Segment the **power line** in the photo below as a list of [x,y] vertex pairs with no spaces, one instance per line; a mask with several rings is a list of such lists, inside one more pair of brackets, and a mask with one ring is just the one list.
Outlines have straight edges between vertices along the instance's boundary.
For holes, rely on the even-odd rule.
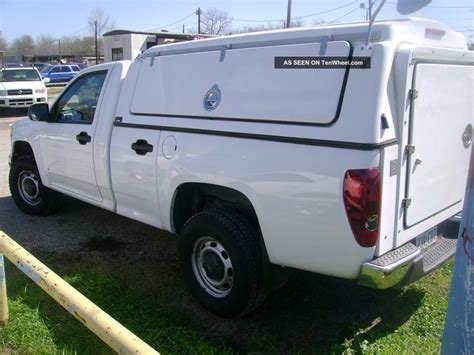
[[298,19],[310,17],[319,15],[335,11],[336,10],[347,7],[355,3],[357,3],[360,1],[356,0],[355,1],[351,1],[350,3],[345,4],[338,7],[334,8],[324,11],[317,13],[302,16],[291,18],[294,19]]
[[[292,17],[291,20],[296,20],[320,15],[336,11],[340,9],[344,8],[359,2],[359,0],[353,0],[349,2],[342,5],[319,12],[295,17]],[[227,17],[228,21],[229,20],[240,22],[260,23],[279,22],[285,21],[283,18],[279,19],[266,19],[258,20],[237,18]],[[186,19],[194,15],[196,13],[194,11],[180,19],[168,25],[153,29],[149,30],[150,31],[166,28],[173,26]],[[355,9],[350,12],[343,15],[341,18],[355,11]],[[336,22],[339,18],[335,20]]]
[[[350,2],[340,6],[333,8],[320,12],[307,15],[299,16],[290,18],[293,20],[310,17],[319,15],[335,11],[349,6],[355,3],[359,3],[359,0],[354,0]],[[252,22],[261,23],[276,22],[280,22],[285,20],[283,18],[279,19],[255,20],[248,19],[234,18],[228,18],[235,21],[242,22]]]
[[195,13],[193,10],[193,12],[174,22],[165,26],[160,27],[149,30],[150,31],[166,28],[174,25],[196,14]]
[[60,37],[61,38],[72,36],[89,28],[89,25],[79,30],[64,36]]
[[[296,20],[326,14],[349,6],[360,2],[360,0],[354,0],[344,4],[327,10],[302,16],[292,17],[291,20]],[[283,17],[282,19],[264,19],[258,20],[238,18],[227,17],[227,19],[239,22],[259,23],[280,22],[284,21]],[[474,9],[474,6],[464,5],[451,5],[447,6],[437,5],[428,5],[427,7],[433,8],[446,9],[467,9],[471,8]],[[167,28],[175,25],[187,19],[195,14],[194,10],[193,12],[176,21],[164,26],[149,30],[150,31]],[[358,10],[361,7],[357,6],[359,7],[353,9],[328,23],[333,23],[345,17]],[[386,2],[390,4],[395,5],[398,3],[391,1]],[[74,34],[84,30],[84,28],[74,33]]]
[[261,23],[276,22],[280,22],[284,21],[283,17],[282,19],[257,20],[242,19],[236,18],[228,18],[231,19],[234,21],[241,22],[246,22]]
[[336,22],[352,13],[360,9],[360,7],[357,7],[352,10],[333,20],[327,23],[331,24]]
[[171,31],[182,28],[182,25],[185,25],[186,28],[192,27],[196,27],[196,21],[194,19],[191,21],[183,22],[182,24],[178,24],[172,27],[170,27],[166,28]]

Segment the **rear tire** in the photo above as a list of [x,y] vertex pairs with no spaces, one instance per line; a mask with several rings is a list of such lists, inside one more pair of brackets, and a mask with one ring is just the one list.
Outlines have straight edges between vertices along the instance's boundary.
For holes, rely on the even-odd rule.
[[219,210],[211,210],[197,213],[187,221],[181,232],[179,243],[179,254],[184,281],[192,294],[202,305],[210,311],[220,316],[227,317],[240,317],[253,311],[262,303],[265,297],[262,262],[262,253],[260,248],[258,231],[243,217],[231,212]]
[[54,212],[60,207],[62,199],[62,194],[48,188],[43,185],[35,162],[33,158],[29,157],[21,157],[12,162],[9,177],[9,184],[12,197],[18,208],[24,213],[34,215],[48,215]]

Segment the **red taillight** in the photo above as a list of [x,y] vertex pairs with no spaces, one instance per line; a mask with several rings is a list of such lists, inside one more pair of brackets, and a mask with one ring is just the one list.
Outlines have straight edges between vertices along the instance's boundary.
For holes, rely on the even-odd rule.
[[364,247],[371,247],[376,245],[379,231],[380,211],[381,197],[380,174],[379,168],[369,168],[371,169],[348,170],[345,175],[344,179],[343,192],[344,203],[350,226],[358,244]]

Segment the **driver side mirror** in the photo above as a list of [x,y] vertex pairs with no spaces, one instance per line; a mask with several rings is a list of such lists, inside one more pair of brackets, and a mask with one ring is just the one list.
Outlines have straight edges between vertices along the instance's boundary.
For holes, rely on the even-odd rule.
[[28,110],[28,116],[30,120],[35,121],[42,121],[47,122],[49,119],[49,105],[46,103],[38,103],[30,106]]
[[50,83],[51,79],[47,77],[46,77],[44,78],[43,79],[43,83],[45,84]]

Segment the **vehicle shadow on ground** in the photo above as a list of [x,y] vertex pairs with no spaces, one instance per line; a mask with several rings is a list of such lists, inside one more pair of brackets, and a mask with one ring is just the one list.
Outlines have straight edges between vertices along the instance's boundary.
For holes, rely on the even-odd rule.
[[[413,287],[403,290],[376,291],[356,286],[352,281],[336,279],[299,271],[293,272],[287,284],[270,296],[258,312],[242,319],[228,320],[213,316],[194,303],[181,281],[176,253],[177,245],[175,236],[67,197],[62,210],[53,216],[45,217],[27,216],[18,211],[10,197],[0,198],[0,228],[30,251],[60,275],[75,275],[86,284],[89,277],[93,281],[95,276],[109,277],[121,286],[117,288],[91,287],[82,290],[80,281],[76,286],[99,305],[159,350],[169,352],[188,352],[182,348],[176,348],[166,343],[167,337],[163,338],[167,330],[182,327],[189,329],[208,340],[219,349],[229,349],[240,352],[312,353],[331,352],[341,352],[345,340],[358,339],[362,334],[373,341],[394,331],[408,320],[421,304],[425,292]],[[57,324],[58,320],[48,312],[46,307],[44,317],[59,340],[61,329]],[[31,306],[36,307],[36,301],[32,299]]]

